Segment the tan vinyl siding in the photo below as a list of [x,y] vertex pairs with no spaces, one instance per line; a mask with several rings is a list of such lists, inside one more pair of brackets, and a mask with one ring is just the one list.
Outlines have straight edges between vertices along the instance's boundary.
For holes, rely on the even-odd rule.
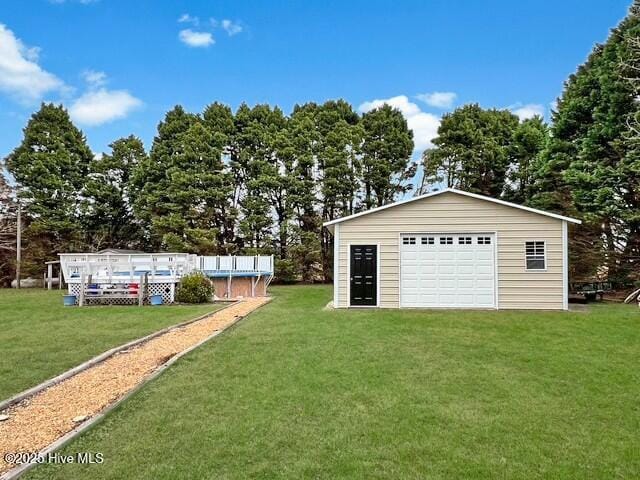
[[[399,308],[399,238],[401,233],[490,233],[497,232],[498,296],[499,309],[563,309],[563,277],[562,220],[557,219],[488,201],[468,197],[450,192],[403,204],[349,220],[340,223],[339,268],[338,282],[340,307],[348,307],[348,244],[379,244],[380,268],[380,308]],[[546,240],[547,271],[527,272],[525,268],[525,242],[531,240]]]

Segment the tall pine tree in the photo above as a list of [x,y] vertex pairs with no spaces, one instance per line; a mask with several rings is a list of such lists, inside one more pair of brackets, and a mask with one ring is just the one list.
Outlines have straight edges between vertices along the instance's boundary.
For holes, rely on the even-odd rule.
[[535,184],[536,194],[532,200],[532,205],[582,217],[586,223],[572,235],[574,278],[587,278],[603,272],[614,282],[624,282],[631,270],[630,265],[637,261],[637,250],[639,231],[640,200],[638,196],[637,159],[633,151],[633,142],[630,137],[630,121],[637,109],[636,92],[625,68],[633,57],[632,42],[640,33],[639,5],[635,2],[626,18],[613,30],[605,43],[596,46],[588,59],[567,82],[554,114],[551,139],[538,165]]
[[138,223],[133,214],[131,203],[132,192],[130,190],[131,175],[134,169],[147,158],[142,141],[134,136],[116,140],[110,145],[111,153],[94,158],[89,167],[89,172],[83,194],[83,223],[87,244],[93,249],[97,250],[108,247],[115,248],[139,248],[144,246],[144,239]]
[[81,218],[81,196],[93,155],[82,132],[72,123],[67,111],[63,107],[52,104],[42,104],[40,109],[33,114],[24,130],[24,137],[21,143],[6,159],[7,168],[16,180],[19,196],[25,207],[25,213],[30,219],[29,228],[25,235],[46,238],[51,253],[80,249],[84,248]]
[[471,192],[499,198],[506,189],[507,173],[512,165],[512,150],[514,133],[518,127],[518,117],[507,110],[485,109],[476,104],[469,104],[443,116],[437,137],[433,141],[435,147],[426,151],[423,156],[423,166],[427,184],[458,188]]
[[396,195],[409,191],[411,187],[408,182],[415,174],[417,166],[409,160],[414,147],[413,138],[413,132],[408,128],[406,120],[400,111],[386,104],[380,107],[365,113],[361,120],[363,132],[362,155],[362,180],[364,187],[364,201],[367,209],[394,201]]

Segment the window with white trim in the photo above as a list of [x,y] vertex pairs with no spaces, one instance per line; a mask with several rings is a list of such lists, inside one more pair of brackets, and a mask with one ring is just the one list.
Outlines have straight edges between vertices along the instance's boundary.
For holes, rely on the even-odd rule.
[[416,238],[414,237],[403,237],[403,244],[406,245],[415,245],[416,243]]
[[478,237],[477,238],[477,244],[482,245],[487,245],[491,244],[491,237],[480,236]]
[[439,239],[439,243],[442,245],[452,245],[453,243],[453,237],[440,237]]
[[472,237],[464,237],[460,236],[462,237],[458,237],[458,243],[461,245],[471,245],[472,243]]
[[537,270],[546,270],[546,250],[545,241],[525,241],[526,266],[526,270],[536,271]]
[[421,244],[424,245],[433,245],[435,242],[435,238],[433,237],[422,237],[421,240]]

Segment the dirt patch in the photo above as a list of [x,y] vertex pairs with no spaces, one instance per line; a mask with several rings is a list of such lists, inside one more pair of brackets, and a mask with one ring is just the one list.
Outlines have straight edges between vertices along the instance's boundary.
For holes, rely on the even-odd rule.
[[210,316],[190,324],[173,329],[144,343],[121,352],[3,411],[10,418],[0,423],[0,457],[0,474],[15,466],[6,463],[2,457],[9,452],[38,452],[79,425],[73,419],[82,416],[91,417],[126,394],[164,363],[177,354],[198,343],[269,301],[265,296],[244,300]]

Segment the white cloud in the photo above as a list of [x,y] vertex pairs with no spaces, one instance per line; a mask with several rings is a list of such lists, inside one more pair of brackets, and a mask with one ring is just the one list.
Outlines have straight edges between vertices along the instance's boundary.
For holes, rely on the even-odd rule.
[[90,90],[74,101],[69,110],[72,119],[80,124],[91,126],[95,126],[110,122],[114,120],[126,117],[130,112],[142,105],[142,102],[125,90],[108,90],[104,88],[96,90]]
[[0,90],[15,96],[22,101],[31,102],[41,99],[44,94],[53,91],[62,91],[66,89],[65,84],[56,76],[46,71],[37,63],[39,52],[38,47],[30,48],[26,47],[5,25],[0,24]]
[[421,153],[422,150],[433,146],[431,142],[437,135],[437,131],[440,124],[440,118],[435,115],[428,113],[422,111],[418,105],[410,101],[406,95],[402,95],[386,99],[378,99],[362,103],[357,110],[364,113],[386,104],[396,108],[401,112],[407,121],[409,127],[414,133],[415,153]]
[[433,92],[431,93],[427,93],[416,95],[416,99],[417,98],[422,101],[428,105],[438,108],[448,108],[452,107],[454,102],[457,97],[457,94],[453,92]]
[[519,117],[521,121],[532,118],[535,116],[544,116],[545,110],[543,105],[537,104],[529,104],[521,105],[523,104],[519,104],[509,107],[512,112]]
[[232,36],[242,32],[243,31],[243,27],[238,23],[236,23],[231,20],[227,19],[223,19],[221,23],[222,28],[226,31],[229,36]]
[[186,13],[181,15],[178,19],[178,23],[189,23],[194,25],[198,25],[200,21],[198,17],[192,16],[190,14]]
[[179,32],[179,39],[188,46],[196,48],[201,47],[207,47],[215,43],[212,34],[208,32],[200,32],[194,31],[190,29],[184,29]]
[[82,77],[85,81],[90,87],[97,87],[102,86],[107,83],[107,76],[104,72],[91,70],[86,70],[82,73]]

